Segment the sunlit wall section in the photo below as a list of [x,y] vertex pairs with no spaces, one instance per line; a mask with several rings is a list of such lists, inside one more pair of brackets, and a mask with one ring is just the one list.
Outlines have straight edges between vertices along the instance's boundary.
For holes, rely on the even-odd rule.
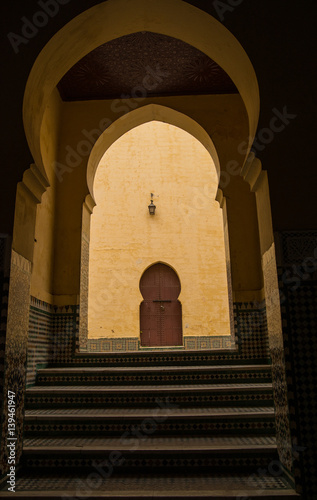
[[[182,304],[183,334],[187,336],[230,335],[229,307],[222,209],[215,200],[218,184],[216,169],[209,154],[199,141],[183,130],[165,123],[153,121],[132,129],[113,144],[104,155],[96,173],[94,189],[96,203],[91,220],[89,268],[89,288],[88,329],[90,338],[108,337],[113,338],[140,337],[139,308],[142,298],[139,288],[139,281],[145,269],[156,262],[166,263],[177,272],[181,283],[181,293],[179,299]],[[148,209],[152,193],[157,212],[151,216]]]

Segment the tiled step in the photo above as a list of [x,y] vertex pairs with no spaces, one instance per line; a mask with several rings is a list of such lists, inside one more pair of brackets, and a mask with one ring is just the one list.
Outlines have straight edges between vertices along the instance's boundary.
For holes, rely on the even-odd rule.
[[94,464],[102,462],[109,469],[124,472],[131,472],[142,471],[142,473],[175,470],[198,470],[214,468],[230,470],[250,471],[258,467],[267,467],[270,463],[278,458],[275,439],[273,436],[267,437],[213,437],[152,437],[138,431],[132,430],[117,438],[89,438],[77,437],[24,439],[23,463],[27,467],[42,468],[46,469],[54,467],[61,468],[91,469]]
[[27,409],[45,408],[74,408],[91,407],[96,408],[119,407],[123,408],[136,407],[158,407],[157,398],[168,398],[171,404],[175,404],[180,407],[231,406],[272,406],[272,383],[250,383],[248,384],[189,384],[147,385],[129,386],[125,385],[104,387],[99,385],[95,386],[35,386],[26,390],[26,400],[25,404]]
[[[78,497],[78,492],[73,497],[74,484],[73,471],[82,483],[102,462],[109,473],[107,486],[93,489],[87,495],[92,498],[233,498],[257,498],[261,496],[268,498],[295,498],[291,488],[281,476],[263,478],[263,471],[268,470],[271,464],[278,463],[271,377],[271,366],[266,362],[231,363],[209,364],[207,355],[198,354],[197,363],[186,364],[186,357],[174,364],[160,365],[166,355],[141,357],[136,353],[125,366],[118,356],[118,365],[50,367],[38,371],[37,385],[27,389],[24,431],[23,465],[30,479],[38,473],[43,477],[56,471],[59,476],[68,472],[68,485],[59,489],[73,498]],[[197,482],[196,477],[203,473],[208,475],[201,476],[203,482]],[[167,357],[169,362],[179,356],[174,354]],[[35,480],[36,488],[45,485]],[[223,482],[211,474],[223,476]],[[187,478],[191,478],[192,483],[186,483]],[[264,487],[259,489],[260,479]],[[171,476],[171,486],[167,482]]]
[[[228,365],[232,366],[247,365],[269,365],[271,362],[269,356],[262,356],[263,350],[257,351],[256,349],[251,357],[246,357],[240,354],[238,348],[232,349],[194,350],[172,350],[170,349],[150,351],[146,349],[134,352],[89,353],[76,353],[71,362],[71,366],[75,367],[109,367],[156,366],[174,366],[178,365],[189,366],[195,365],[199,366],[208,365]],[[70,363],[65,364],[61,363],[52,363],[49,367],[70,367]],[[267,341],[263,339],[265,344]]]
[[[265,474],[259,472],[242,474],[200,474],[194,475],[190,473],[183,477],[168,473],[161,475],[134,476],[128,475],[102,475],[102,471],[95,471],[96,475],[92,478],[84,474],[80,475],[76,472],[72,474],[34,472],[28,470],[17,479],[15,497],[27,500],[37,498],[48,498],[52,500],[59,500],[63,498],[77,499],[81,497],[97,500],[106,499],[136,500],[154,498],[158,500],[174,499],[179,500],[186,498],[197,500],[205,499],[232,500],[243,499],[254,500],[260,497],[272,500],[285,499],[283,500],[298,499],[300,498],[282,476],[276,477],[270,475],[269,471]],[[12,498],[12,492],[0,492],[1,496]]]
[[118,385],[123,384],[127,385],[144,384],[171,384],[206,383],[210,384],[229,383],[271,382],[271,367],[268,365],[207,366],[200,366],[173,366],[131,367],[67,368],[47,368],[38,370],[36,381],[37,385],[51,385],[80,384],[90,385],[105,384]]
[[183,435],[188,432],[191,436],[199,434],[209,435],[272,435],[275,429],[274,408],[255,408],[178,408],[168,402],[162,400],[159,407],[152,409],[131,409],[79,409],[27,410],[25,416],[24,432],[27,437],[43,435],[75,435],[79,432],[83,435],[115,436],[128,432],[134,427],[138,428],[142,431],[157,435]]

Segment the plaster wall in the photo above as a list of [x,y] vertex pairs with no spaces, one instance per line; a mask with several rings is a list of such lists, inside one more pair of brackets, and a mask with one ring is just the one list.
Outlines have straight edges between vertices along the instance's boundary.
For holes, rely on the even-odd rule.
[[[117,121],[119,127],[125,128],[125,123],[129,124],[131,107],[141,107],[151,103],[166,106],[185,114],[199,123],[211,137],[217,150],[220,162],[224,169],[233,160],[242,165],[242,157],[239,153],[239,144],[247,135],[247,121],[240,95],[215,95],[213,96],[182,96],[147,99],[141,102],[137,100],[119,100],[113,108],[113,100],[99,101],[69,102],[63,103],[58,157],[56,159],[60,166],[57,170],[56,197],[56,228],[54,257],[55,255],[54,289],[59,301],[64,304],[76,303],[79,292],[80,260],[82,213],[82,205],[88,193],[87,180],[87,164],[89,157],[89,149],[83,145],[84,142],[92,147],[104,128]],[[242,287],[245,291],[254,287],[248,282],[253,279],[246,264],[241,277],[243,281]],[[253,219],[248,210],[244,212],[243,225],[247,225],[250,232],[257,232],[257,227],[252,227]],[[236,176],[231,176],[229,184],[223,192],[230,188],[230,197],[235,189]],[[243,249],[250,262],[254,257],[253,248],[249,247]],[[233,264],[233,280],[235,280],[235,260]],[[232,238],[230,243],[233,248],[236,243]],[[235,197],[240,196],[236,192]]]
[[[171,125],[153,121],[133,129],[123,136],[111,146],[102,159],[95,177],[94,191],[96,204],[91,220],[89,275],[88,328],[90,338],[109,337],[139,337],[139,304],[143,300],[139,288],[139,282],[144,270],[157,261],[169,264],[178,273],[182,288],[179,299],[182,303],[183,317],[183,334],[200,336],[211,335],[230,335],[228,291],[222,210],[215,198],[218,186],[218,179],[214,163],[209,154],[200,142],[184,131]],[[150,193],[154,193],[154,202],[157,207],[155,216],[150,216],[147,207],[150,201]]]
[[36,220],[34,238],[33,263],[31,283],[31,295],[50,304],[54,303],[53,277],[54,269],[54,242],[56,194],[56,185],[57,179],[54,168],[57,155],[59,140],[61,108],[61,100],[56,88],[51,97],[45,112],[41,132],[41,141],[42,153],[48,177],[49,186],[42,196],[41,203],[37,205],[36,212]]

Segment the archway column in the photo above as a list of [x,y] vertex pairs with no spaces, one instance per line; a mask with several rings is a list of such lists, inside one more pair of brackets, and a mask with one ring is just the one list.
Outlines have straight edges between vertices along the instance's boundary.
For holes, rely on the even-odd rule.
[[86,351],[88,338],[88,304],[89,272],[89,255],[90,233],[90,227],[91,217],[95,203],[91,196],[88,194],[83,205],[82,214],[82,223],[81,246],[81,258],[80,281],[80,297],[79,301],[80,307],[79,336],[79,347],[80,351]]
[[267,172],[262,170],[261,162],[251,153],[242,171],[242,175],[250,184],[251,191],[255,193],[258,220],[260,245],[266,307],[266,313],[270,352],[272,360],[272,375],[275,407],[277,443],[281,463],[291,472],[292,466],[292,450],[289,420],[289,415],[285,369],[284,351],[278,281],[275,248],[273,231],[269,188]]
[[219,187],[217,194],[216,199],[219,203],[221,210],[222,208],[223,222],[224,233],[225,255],[226,260],[227,280],[228,291],[229,311],[231,338],[232,347],[235,347],[236,342],[235,341],[234,312],[233,299],[232,277],[231,266],[230,247],[229,232],[228,222],[227,203],[226,198],[223,194],[223,192]]
[[16,465],[18,464],[22,453],[23,437],[23,422],[28,333],[31,278],[37,205],[41,200],[42,195],[49,185],[34,163],[24,174],[23,179],[17,187],[15,217],[11,255],[9,288],[5,346],[4,387],[4,400],[1,429],[1,473],[5,474],[9,470],[7,440],[8,436],[8,391],[13,395],[15,403],[15,427],[14,432],[15,442]]

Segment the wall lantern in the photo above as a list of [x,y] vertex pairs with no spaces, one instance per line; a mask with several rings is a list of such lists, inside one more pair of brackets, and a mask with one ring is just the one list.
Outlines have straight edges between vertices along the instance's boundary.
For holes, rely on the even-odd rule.
[[149,206],[148,207],[150,215],[155,215],[156,206],[154,205],[153,200],[153,196],[154,196],[151,192],[151,202]]

